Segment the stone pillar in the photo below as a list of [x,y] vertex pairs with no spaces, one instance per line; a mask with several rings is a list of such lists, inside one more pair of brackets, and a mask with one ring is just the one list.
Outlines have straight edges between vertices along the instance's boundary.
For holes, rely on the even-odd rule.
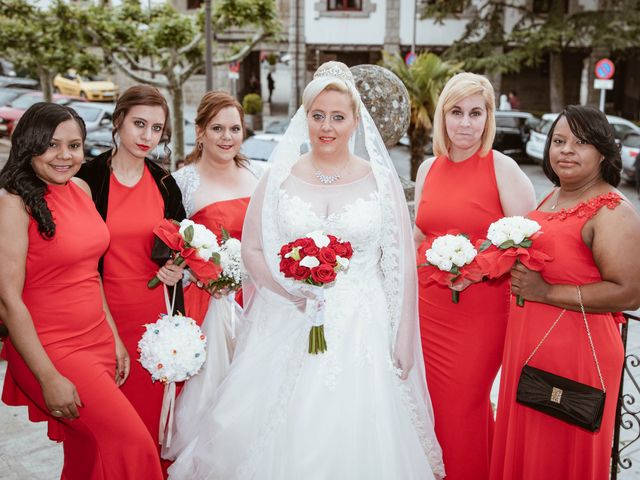
[[400,0],[387,0],[386,5],[385,37],[384,40],[384,50],[390,54],[400,54],[400,38],[399,34],[400,22]]
[[305,0],[293,0],[290,2],[289,44],[291,83],[289,106],[289,116],[293,116],[297,110],[301,102],[301,98],[305,83],[306,60],[305,23],[304,19],[305,9]]

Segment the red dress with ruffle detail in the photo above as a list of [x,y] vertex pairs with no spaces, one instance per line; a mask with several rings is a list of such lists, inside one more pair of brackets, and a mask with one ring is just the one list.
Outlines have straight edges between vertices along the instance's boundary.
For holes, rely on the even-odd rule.
[[69,421],[52,417],[46,406],[39,383],[10,341],[6,342],[7,371],[1,400],[10,405],[27,405],[30,421],[48,421],[48,435],[52,440],[64,442],[64,464],[61,478],[83,480],[139,479],[161,479],[162,475],[155,447],[151,437],[135,410],[115,383],[115,347],[112,333],[104,314],[99,283],[98,260],[109,244],[109,234],[90,197],[73,182],[61,186],[49,184],[45,199],[56,224],[56,232],[51,240],[44,239],[38,231],[37,223],[31,217],[28,230],[29,245],[27,255],[23,300],[29,311],[40,342],[57,370],[75,385],[83,406],[79,408],[80,419]]
[[[250,197],[243,197],[211,203],[202,208],[192,215],[191,219],[196,223],[205,225],[221,239],[223,227],[231,237],[241,240],[242,229]],[[206,291],[191,283],[184,290],[186,315],[194,319],[200,326],[203,322],[212,296]],[[236,301],[241,304],[241,293],[237,292]]]
[[[507,278],[473,284],[461,292],[458,305],[453,303],[450,289],[427,278],[431,269],[419,268],[419,307],[421,335],[428,388],[433,405],[436,435],[442,448],[447,480],[484,480],[488,477],[494,421],[490,398],[491,388],[501,362],[509,303],[509,287]],[[416,224],[427,237],[418,248],[418,265],[425,262],[425,251],[434,238],[449,233],[466,233],[474,244],[481,238],[485,238],[489,225],[504,216],[495,175],[493,155],[492,151],[482,158],[478,153],[461,162],[452,162],[448,157],[440,157],[435,160],[425,180],[421,201],[417,208]]]
[[[504,355],[495,437],[492,456],[491,480],[525,480],[554,479],[597,480],[608,478],[617,398],[623,360],[623,350],[618,324],[611,313],[587,313],[587,318],[606,389],[606,399],[602,423],[599,432],[591,432],[517,403],[515,399],[518,381],[525,361],[563,309],[541,303],[526,301],[524,308],[516,307],[514,298],[511,303]],[[591,251],[582,239],[582,228],[603,206],[613,210],[621,203],[621,196],[612,192],[593,198],[570,209],[553,212],[532,211],[528,216],[540,224],[544,233],[536,240],[540,248],[555,249],[554,260],[546,264],[541,275],[551,284],[583,285],[602,281]],[[531,366],[602,389],[581,312],[567,310],[530,362]]]

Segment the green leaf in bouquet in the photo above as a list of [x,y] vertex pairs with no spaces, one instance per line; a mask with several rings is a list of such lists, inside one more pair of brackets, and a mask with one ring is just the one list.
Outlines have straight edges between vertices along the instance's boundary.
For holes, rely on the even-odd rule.
[[515,243],[512,241],[514,240],[508,240],[504,242],[498,247],[501,249],[506,249],[511,248],[515,246]]
[[194,229],[192,225],[189,225],[184,231],[184,241],[190,245],[193,240],[194,233]]
[[452,269],[448,271],[451,273],[457,275],[461,274],[460,273],[459,267],[457,265],[453,265]]
[[220,266],[221,259],[220,258],[220,254],[217,252],[213,252],[215,253],[212,253],[211,257],[210,257],[213,262],[217,265]]
[[524,248],[528,248],[532,246],[532,240],[527,238],[521,242],[520,242],[519,246]]
[[224,227],[220,226],[221,230],[221,237],[223,242],[225,242],[231,237],[227,230]]
[[458,235],[463,237],[467,239],[468,240],[470,240],[470,238],[468,234],[464,233],[459,233]]
[[490,240],[486,240],[482,242],[479,248],[479,252],[481,252],[489,248],[492,244]]

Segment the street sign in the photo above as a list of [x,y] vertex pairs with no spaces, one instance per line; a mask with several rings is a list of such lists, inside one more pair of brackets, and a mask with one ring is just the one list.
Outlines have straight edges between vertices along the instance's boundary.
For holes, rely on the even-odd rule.
[[611,90],[613,90],[614,80],[610,79],[594,79],[594,89]]
[[240,63],[236,61],[230,63],[228,68],[230,73],[238,73],[240,68]]
[[239,78],[239,73],[237,72],[229,71],[228,74],[228,78],[232,80],[238,80]]
[[605,58],[598,61],[595,66],[595,75],[597,79],[607,80],[613,78],[615,71],[615,67],[612,61],[607,58]]
[[413,64],[416,61],[417,57],[415,53],[413,52],[409,52],[405,57],[405,62],[407,66],[409,66]]

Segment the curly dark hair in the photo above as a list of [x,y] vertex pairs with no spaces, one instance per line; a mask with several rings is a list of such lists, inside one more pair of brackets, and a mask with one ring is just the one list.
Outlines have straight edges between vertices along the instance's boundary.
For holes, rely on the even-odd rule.
[[72,108],[48,102],[38,102],[30,107],[20,119],[11,137],[11,147],[8,160],[4,167],[0,172],[0,187],[21,197],[28,212],[38,224],[38,230],[43,237],[49,239],[54,237],[56,226],[44,197],[47,190],[47,184],[35,174],[31,163],[32,157],[44,154],[48,148],[56,129],[60,123],[70,120],[76,121],[81,130],[83,142],[86,136],[86,128],[83,120]]
[[591,106],[569,105],[560,113],[553,123],[548,134],[543,157],[543,168],[545,175],[557,186],[561,185],[559,178],[552,168],[549,156],[549,151],[554,131],[558,122],[562,117],[566,118],[572,133],[581,140],[595,147],[604,158],[600,165],[600,173],[603,180],[616,188],[620,182],[622,165],[619,147],[615,140],[614,131],[605,114],[596,108]]

